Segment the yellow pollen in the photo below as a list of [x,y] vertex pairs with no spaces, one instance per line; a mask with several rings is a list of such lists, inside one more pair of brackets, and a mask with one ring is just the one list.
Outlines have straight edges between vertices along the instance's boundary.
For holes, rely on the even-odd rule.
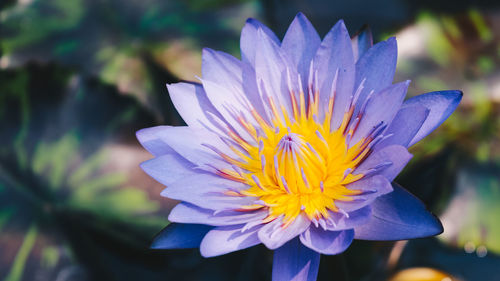
[[318,92],[311,96],[312,100],[306,106],[304,95],[301,91],[298,101],[292,97],[292,114],[287,114],[285,107],[281,107],[283,114],[279,113],[274,101],[270,99],[273,117],[270,125],[255,110],[251,113],[260,127],[256,129],[242,117],[238,120],[256,141],[256,145],[250,144],[233,133],[229,135],[233,141],[239,144],[240,148],[244,152],[237,153],[239,159],[234,159],[226,155],[220,155],[235,168],[219,171],[219,175],[249,185],[248,189],[237,192],[231,191],[226,194],[230,196],[249,196],[259,198],[262,205],[241,206],[240,210],[251,210],[267,208],[269,215],[263,222],[270,221],[278,217],[283,216],[285,226],[292,222],[299,214],[304,214],[310,219],[327,219],[330,212],[339,212],[336,202],[353,200],[353,196],[362,192],[348,188],[348,184],[360,179],[365,175],[352,173],[369,152],[368,140],[363,138],[356,144],[349,146],[346,136],[349,131],[347,127],[352,116],[352,108],[347,111],[339,128],[331,128],[331,116],[333,109],[334,97],[330,97],[327,107],[329,111],[322,122],[317,119],[320,104]]

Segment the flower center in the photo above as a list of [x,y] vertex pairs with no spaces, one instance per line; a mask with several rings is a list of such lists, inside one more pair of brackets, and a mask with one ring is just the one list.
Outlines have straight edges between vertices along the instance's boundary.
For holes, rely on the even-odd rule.
[[301,213],[305,213],[310,219],[328,218],[330,211],[339,211],[335,203],[337,201],[352,201],[351,195],[359,194],[359,190],[349,190],[346,185],[361,178],[363,175],[355,175],[351,173],[358,163],[354,159],[359,153],[358,146],[349,149],[342,134],[338,132],[329,133],[329,128],[325,128],[313,120],[305,119],[301,122],[297,122],[286,128],[278,126],[279,130],[260,139],[261,147],[255,154],[249,154],[252,161],[248,161],[248,166],[241,167],[249,172],[243,173],[244,182],[252,187],[240,193],[249,196],[258,197],[270,211],[270,219],[283,215],[286,221],[291,221]]
[[264,221],[270,221],[278,217],[283,217],[286,226],[300,214],[304,214],[313,221],[329,218],[331,212],[344,212],[335,205],[339,201],[352,201],[354,196],[362,191],[350,189],[347,185],[362,178],[363,174],[353,172],[370,151],[370,144],[374,138],[373,134],[362,139],[356,144],[349,143],[357,122],[351,122],[353,111],[353,104],[347,111],[340,126],[332,128],[331,122],[334,100],[334,96],[330,98],[325,116],[322,121],[318,121],[319,102],[318,91],[314,97],[310,95],[311,99],[306,108],[304,94],[300,93],[298,102],[291,94],[293,112],[288,113],[283,106],[280,113],[272,99],[269,100],[273,115],[271,125],[253,110],[252,114],[260,127],[256,128],[242,117],[238,118],[242,125],[253,138],[253,142],[247,141],[230,129],[229,136],[234,144],[229,147],[239,157],[235,158],[219,152],[223,159],[231,164],[233,168],[218,170],[218,174],[229,179],[244,183],[250,188],[239,191],[229,190],[226,195],[235,196],[249,196],[259,198],[258,204],[242,206],[240,210],[252,210],[267,208],[270,214]]
[[273,165],[274,171],[274,176],[279,184],[283,185],[284,189],[289,193],[306,193],[311,187],[310,183],[311,177],[308,181],[308,177],[305,171],[310,171],[308,163],[315,159],[310,159],[311,150],[306,145],[306,144],[298,134],[290,133],[283,136],[279,141],[274,153]]

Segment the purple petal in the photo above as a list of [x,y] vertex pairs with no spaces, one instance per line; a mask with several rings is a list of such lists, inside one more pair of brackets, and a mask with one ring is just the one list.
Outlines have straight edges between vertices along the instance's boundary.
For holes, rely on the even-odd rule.
[[361,120],[351,140],[351,144],[355,144],[360,140],[368,135],[377,124],[389,124],[399,110],[402,104],[410,81],[406,81],[389,86],[380,92],[373,95],[366,101],[366,108],[363,113],[360,110]]
[[239,182],[232,181],[216,175],[200,171],[196,174],[191,175],[188,177],[184,177],[174,182],[169,184],[167,188],[162,191],[161,195],[169,198],[188,202],[203,208],[215,210],[231,208],[239,208],[243,205],[252,205],[256,198],[251,197],[229,196],[224,193],[231,190],[241,190],[249,187]]
[[[208,168],[205,166],[209,163],[220,168],[226,167],[231,167],[218,155],[212,150],[203,144],[209,144],[212,146],[229,155],[234,156],[230,149],[220,139],[217,135],[206,130],[196,129],[185,126],[179,126],[175,127],[167,126],[158,126],[156,127],[142,129],[137,133],[141,142],[148,142],[152,140],[160,141],[180,155],[192,163],[202,168]],[[148,136],[147,140],[141,136]]]
[[322,254],[331,255],[338,254],[344,252],[348,248],[352,241],[354,237],[354,230],[351,229],[342,231],[324,231],[321,227],[317,227],[311,226],[305,232],[300,235],[300,240],[304,245],[313,250]]
[[[241,126],[237,119],[242,114],[250,123],[254,120],[251,115],[251,109],[255,108],[261,115],[265,116],[264,111],[264,106],[260,97],[257,93],[257,87],[251,87],[242,84],[244,72],[250,66],[225,53],[205,48],[202,55],[203,61],[202,67],[203,85],[210,101],[227,122],[243,137],[248,137],[246,132]],[[255,82],[249,84],[255,86]]]
[[359,59],[356,64],[356,71],[355,88],[357,88],[364,79],[364,87],[358,99],[358,104],[361,105],[372,90],[375,94],[384,89],[392,84],[393,78],[395,73],[397,57],[397,44],[395,38],[389,38],[388,40],[377,43],[371,48],[361,57]]
[[402,240],[432,236],[442,233],[443,229],[439,220],[431,213],[426,208],[422,202],[397,184],[393,184],[394,192],[388,194],[378,198],[372,205],[372,219],[367,223],[355,228],[355,239],[370,240]]
[[[242,83],[243,79],[243,68],[250,65],[245,64],[233,57],[225,53],[205,48],[203,51],[203,61],[202,70],[203,80],[213,82],[217,87],[213,86],[211,83],[207,85],[207,91],[208,97],[220,112],[228,111],[228,109],[234,108],[233,112],[242,113],[247,117],[249,121],[253,120],[247,111],[252,107],[258,109],[261,113],[263,108],[262,101],[255,91],[248,91],[247,87]],[[233,121],[234,117],[226,114],[225,116],[229,123],[234,127],[238,127],[241,125],[228,121]],[[224,87],[224,92],[219,89]],[[214,92],[208,90],[214,88]]]
[[287,242],[293,238],[297,236],[303,232],[308,228],[310,224],[310,220],[306,217],[301,214],[296,217],[292,223],[287,226],[288,227],[283,228],[283,221],[280,217],[271,222],[266,224],[258,233],[259,238],[266,247],[270,249],[275,249],[280,247]]
[[193,224],[183,224],[171,223],[166,227],[155,237],[153,242],[150,248],[157,249],[178,249],[195,248],[199,247],[202,240],[206,233],[212,229],[213,227],[205,225]]
[[365,206],[353,211],[349,210],[343,210],[345,211],[349,211],[347,216],[339,212],[329,211],[330,219],[336,224],[332,224],[328,222],[326,224],[326,230],[333,231],[338,231],[342,230],[351,229],[359,225],[366,223],[370,219],[371,215],[371,209],[369,206]]
[[272,98],[277,107],[284,106],[287,112],[292,112],[291,105],[291,101],[289,89],[287,85],[287,69],[290,73],[292,83],[291,87],[298,93],[294,77],[298,77],[295,68],[289,66],[289,63],[277,44],[268,37],[262,29],[257,30],[258,41],[253,43],[256,47],[257,51],[255,55],[255,70],[257,85],[259,89],[259,92],[264,102],[269,103],[269,98]]
[[250,121],[253,120],[250,112],[251,108],[250,103],[244,94],[239,90],[241,92],[232,91],[212,81],[202,79],[202,83],[205,90],[210,101],[214,106],[223,118],[241,137],[250,142],[253,140],[243,126],[238,122],[238,118],[242,116]]
[[287,243],[274,251],[272,278],[273,281],[315,281],[317,277],[320,260],[320,254],[306,247],[296,238]]
[[451,90],[449,91],[442,91],[427,93],[409,99],[405,101],[404,106],[420,105],[425,107],[430,110],[429,114],[427,118],[416,135],[412,140],[409,145],[410,146],[414,144],[426,136],[448,118],[458,105],[463,95],[461,91]]
[[167,154],[175,154],[176,152],[169,146],[165,142],[158,138],[158,136],[164,128],[163,126],[154,127],[142,129],[136,132],[136,136],[138,140],[144,148],[154,156],[159,156]]
[[264,32],[267,37],[276,44],[279,45],[280,43],[279,39],[276,36],[269,28],[257,20],[251,18],[247,20],[245,25],[242,30],[240,40],[240,44],[242,60],[244,62],[248,62],[252,65],[254,65],[255,61],[256,47],[256,43],[259,39],[258,38],[257,32],[260,28]]
[[222,119],[222,117],[208,99],[202,85],[195,83],[176,83],[174,84],[168,84],[167,86],[170,97],[176,109],[189,127],[202,129],[205,128],[220,132],[220,130],[217,125],[212,122],[213,118],[217,118]]
[[244,231],[242,231],[243,225],[234,225],[232,226],[225,226],[217,227],[208,232],[201,242],[200,249],[202,256],[207,257],[212,257],[244,249],[261,243],[256,232],[261,229],[261,225],[258,225]]
[[290,59],[293,65],[298,69],[298,73],[302,76],[303,85],[305,85],[309,72],[310,63],[316,52],[321,42],[321,39],[313,26],[305,16],[305,15],[299,12],[290,25],[283,39],[281,49]]
[[243,85],[244,91],[250,101],[252,106],[263,119],[270,123],[272,119],[268,117],[271,116],[271,112],[267,102],[263,104],[264,97],[260,91],[257,85],[257,80],[255,70],[252,66],[246,63],[242,63],[243,79]]
[[191,169],[195,166],[194,165],[174,152],[173,154],[168,154],[158,157],[151,159],[140,164],[140,166],[146,173],[157,181],[164,185],[169,185],[175,182],[180,179],[191,176],[196,175],[196,172]]
[[386,177],[391,182],[401,171],[406,165],[413,156],[408,152],[407,148],[399,145],[391,145],[379,150],[372,153],[360,164],[356,170],[356,173],[360,173],[364,174],[369,173],[371,169],[373,169],[382,164],[387,163],[392,163],[392,165],[389,165],[378,173]]
[[250,222],[259,221],[263,219],[267,216],[267,212],[262,210],[254,211],[236,211],[230,210],[218,212],[212,211],[214,210],[204,209],[188,203],[181,202],[173,208],[168,217],[169,221],[181,223],[198,224],[204,224],[216,226],[223,226],[240,224],[244,224]]
[[373,37],[370,28],[367,26],[365,26],[351,39],[352,43],[352,47],[355,60],[356,61],[365,54],[368,49],[372,47],[373,43]]
[[242,94],[242,90],[241,86],[242,80],[242,72],[241,68],[242,62],[227,53],[213,50],[205,47],[202,52],[202,76],[204,80],[211,81],[227,89],[232,92]]
[[[354,190],[359,190],[363,193],[353,196],[354,201],[342,201],[336,202],[337,207],[349,213],[351,218],[351,212],[357,210],[363,210],[367,206],[373,202],[377,197],[387,194],[393,191],[391,183],[384,176],[380,175],[375,175],[370,177],[362,179],[353,183],[349,184],[347,187]],[[359,217],[359,222],[365,222],[366,217],[363,216],[366,215],[367,211],[364,210],[360,219]],[[367,214],[371,216],[371,212]],[[353,226],[350,223],[349,226]],[[345,220],[348,222],[350,220]]]
[[[318,74],[318,81],[320,89],[320,103],[323,111],[328,104],[332,91],[335,91],[335,99],[332,122],[332,128],[337,128],[340,124],[351,98],[353,91],[355,72],[351,41],[346,27],[341,19],[328,33],[323,40],[314,59],[314,63]],[[336,89],[332,89],[332,84],[337,73],[338,75],[336,85]],[[321,118],[326,112],[321,112]]]
[[429,113],[428,109],[422,106],[416,105],[412,106],[407,106],[400,109],[394,118],[384,134],[390,136],[382,141],[374,147],[374,150],[378,150],[390,145],[400,145],[408,147],[411,141],[420,129],[422,125],[426,119]]

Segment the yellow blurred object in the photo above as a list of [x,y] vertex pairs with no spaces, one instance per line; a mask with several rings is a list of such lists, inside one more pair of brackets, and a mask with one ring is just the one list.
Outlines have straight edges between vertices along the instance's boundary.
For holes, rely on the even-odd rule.
[[423,268],[412,268],[403,270],[395,274],[389,281],[461,281],[457,279],[446,273],[435,269],[421,267]]

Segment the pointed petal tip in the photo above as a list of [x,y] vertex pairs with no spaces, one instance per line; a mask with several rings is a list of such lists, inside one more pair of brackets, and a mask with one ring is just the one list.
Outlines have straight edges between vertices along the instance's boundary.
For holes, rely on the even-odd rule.
[[140,163],[139,166],[142,170],[145,170],[147,165],[148,165],[148,161],[150,160],[146,160],[146,161]]
[[215,257],[220,255],[222,254],[216,254],[212,251],[206,249],[206,246],[203,245],[203,242],[200,246],[199,250],[202,257],[206,258],[210,258]]
[[294,25],[297,22],[301,23],[305,23],[306,25],[310,25],[312,26],[311,22],[309,20],[304,13],[300,12],[298,12],[291,23],[290,26]]
[[152,242],[151,243],[149,247],[150,249],[161,250],[168,249],[171,247],[166,247],[163,242],[163,238],[162,236],[161,238],[159,233],[158,235],[154,237]]
[[205,225],[195,224],[184,224],[170,223],[155,236],[150,246],[151,249],[184,249],[195,248],[199,247],[202,239],[209,230],[213,228],[213,227]]
[[439,91],[431,92],[415,96],[405,101],[404,106],[419,105],[424,106],[430,110],[429,114],[419,130],[408,146],[411,146],[421,140],[445,121],[455,110],[459,104],[463,96],[462,90],[447,90],[445,91]]
[[203,257],[213,257],[218,256],[252,247],[261,243],[257,236],[257,232],[262,226],[255,226],[242,232],[243,225],[232,225],[230,226],[226,226],[216,227],[207,233],[201,242],[200,247],[200,252]]
[[[211,63],[215,63],[211,61],[216,59],[217,54],[219,52],[215,50],[207,47],[203,47],[205,48],[202,48],[202,76],[205,77],[205,75],[203,75],[203,65],[204,63],[206,68],[206,64]],[[197,77],[196,74],[195,77]]]
[[456,98],[455,98],[459,103],[463,97],[463,91],[459,90],[452,90],[450,91],[452,95],[456,95]]
[[167,191],[167,188],[163,189],[160,193],[160,196],[165,197],[167,197],[168,199],[167,193],[168,195]]
[[335,24],[333,28],[335,28],[337,25],[342,31],[343,32],[344,32],[348,34],[348,31],[345,23],[343,19],[339,19],[336,24]]
[[[152,139],[154,139],[154,131],[161,129],[161,126],[157,126],[155,127],[143,128],[135,132],[138,141],[142,144]],[[152,133],[153,131],[153,135]]]
[[142,131],[145,129],[141,129],[135,132],[136,139],[140,142],[140,139],[143,133]]
[[265,25],[258,20],[254,18],[249,18],[246,20],[246,24],[253,25],[251,26],[257,27]]
[[444,232],[444,228],[441,221],[440,220],[435,214],[431,212],[432,217],[433,216],[435,224],[435,226],[433,234],[428,235],[430,236],[436,236],[442,234]]
[[202,50],[202,55],[206,53],[209,53],[213,50],[207,47],[203,47]]
[[410,239],[426,238],[436,236],[441,234],[444,230],[444,228],[439,218],[433,213],[426,208],[424,209],[427,211],[428,215],[426,219],[421,221],[419,229],[424,229],[425,227],[425,231],[423,231],[416,237],[410,237]]
[[298,12],[295,17],[296,18],[306,18],[307,20],[307,18],[303,12]]
[[434,214],[430,212],[422,201],[398,185],[393,182],[394,191],[378,198],[372,205],[373,211],[372,219],[367,223],[355,228],[355,239],[367,240],[392,241],[431,237],[439,234],[443,232],[443,227],[440,221]]
[[441,92],[442,94],[447,96],[447,98],[451,101],[451,105],[454,106],[453,112],[458,105],[462,99],[463,97],[463,92],[460,90],[448,90],[446,91],[438,91],[437,93]]
[[159,245],[159,243],[155,240],[153,240],[153,241],[149,247],[151,249],[157,250],[161,250],[162,249]]
[[166,83],[166,86],[168,94],[170,95],[171,90],[172,92],[172,86],[173,88],[176,83]]

